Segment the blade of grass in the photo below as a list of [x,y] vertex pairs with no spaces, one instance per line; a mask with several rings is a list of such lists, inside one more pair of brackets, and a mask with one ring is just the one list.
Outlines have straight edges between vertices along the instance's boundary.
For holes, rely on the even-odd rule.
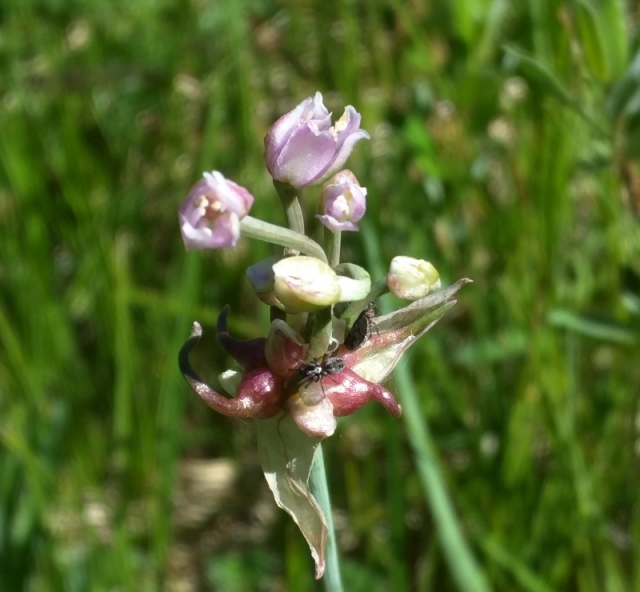
[[[430,509],[438,529],[439,537],[450,572],[459,589],[464,592],[488,592],[490,588],[468,545],[448,493],[428,424],[422,413],[418,400],[418,395],[409,372],[410,358],[409,351],[405,356],[404,364],[397,366],[394,376],[403,410],[403,416],[425,496],[425,500]],[[368,258],[368,268],[379,270],[383,268],[379,242],[371,225],[367,223],[361,225]],[[382,312],[390,312],[386,307],[382,304]]]

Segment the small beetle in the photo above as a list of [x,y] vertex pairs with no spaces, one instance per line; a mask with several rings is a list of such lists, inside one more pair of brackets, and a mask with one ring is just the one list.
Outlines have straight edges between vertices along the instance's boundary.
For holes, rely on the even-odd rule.
[[351,350],[355,350],[361,347],[370,338],[373,325],[373,319],[375,315],[375,306],[374,302],[370,302],[365,310],[363,310],[353,323],[344,340],[344,346]]

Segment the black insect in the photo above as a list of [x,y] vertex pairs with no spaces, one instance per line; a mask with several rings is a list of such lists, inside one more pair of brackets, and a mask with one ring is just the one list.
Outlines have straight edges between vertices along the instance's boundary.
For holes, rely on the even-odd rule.
[[338,374],[344,370],[345,366],[344,360],[339,357],[330,357],[320,363],[314,362],[304,362],[299,371],[301,378],[298,383],[300,385],[304,384],[307,385],[311,383],[320,381],[326,376],[330,376]]
[[365,310],[363,310],[353,323],[344,340],[344,346],[351,350],[356,350],[366,343],[366,341],[370,338],[373,325],[373,319],[375,315],[375,304],[371,301]]
[[306,387],[313,383],[319,382],[324,394],[324,388],[321,381],[325,377],[339,374],[345,367],[344,359],[337,357],[325,357],[319,362],[314,361],[304,362],[302,364],[293,375],[289,378],[285,384],[285,390],[286,396],[291,396],[298,391],[300,387]]

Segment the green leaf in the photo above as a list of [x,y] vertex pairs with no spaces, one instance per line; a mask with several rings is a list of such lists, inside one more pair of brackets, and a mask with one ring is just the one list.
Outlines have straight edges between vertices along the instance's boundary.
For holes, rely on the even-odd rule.
[[308,486],[309,477],[316,450],[320,442],[303,434],[289,415],[263,420],[256,420],[259,450],[262,468],[277,505],[288,513],[294,520],[309,545],[316,567],[316,579],[322,577],[325,568],[324,549],[328,534],[326,518]]
[[638,341],[635,333],[628,329],[610,324],[591,320],[572,311],[566,310],[558,309],[550,312],[547,318],[548,322],[554,326],[568,329],[582,335],[605,341],[622,344],[632,344]]
[[608,80],[610,76],[609,66],[605,52],[604,42],[602,36],[602,31],[599,25],[599,16],[593,6],[585,0],[582,0],[577,3],[576,12],[578,31],[583,48],[585,57],[590,69],[600,82],[604,82]]
[[589,67],[600,82],[608,83],[622,74],[627,63],[628,57],[628,35],[624,15],[624,6],[620,0],[578,0],[576,11],[579,35]]
[[598,5],[600,17],[599,22],[602,32],[602,37],[609,65],[610,75],[608,82],[615,79],[621,75],[628,64],[630,40],[627,23],[625,2],[622,0],[592,0]]
[[510,45],[506,45],[504,50],[516,59],[520,70],[526,75],[539,83],[551,94],[568,106],[574,108],[577,106],[576,102],[552,70],[550,66],[531,54],[520,49]]
[[624,73],[612,88],[607,99],[607,108],[610,114],[616,119],[622,116],[630,116],[638,112],[640,105],[638,98],[640,94],[640,51],[638,51]]

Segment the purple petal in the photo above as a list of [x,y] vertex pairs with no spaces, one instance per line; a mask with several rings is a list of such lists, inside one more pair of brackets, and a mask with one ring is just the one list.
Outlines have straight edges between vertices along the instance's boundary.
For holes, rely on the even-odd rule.
[[185,246],[188,250],[208,248],[231,247],[235,246],[240,235],[240,220],[248,213],[254,202],[253,196],[244,188],[226,179],[217,170],[210,173],[204,173],[204,178],[194,185],[179,210],[179,217],[181,232]]
[[226,179],[217,170],[210,173],[204,172],[204,179],[209,189],[215,195],[215,199],[223,206],[226,211],[234,212],[240,218],[244,217],[250,210],[254,202],[253,196],[243,187],[230,180]]
[[287,181],[297,187],[303,187],[322,177],[333,161],[336,150],[336,141],[330,131],[317,131],[310,125],[306,125],[297,130],[289,139],[280,154],[275,166],[278,176],[278,180]]
[[341,222],[330,216],[326,215],[316,215],[316,218],[320,220],[322,224],[330,230],[334,232],[347,231],[359,231],[359,227],[355,224],[349,221]]
[[322,102],[322,94],[316,93],[315,97],[307,99],[277,121],[265,137],[265,158],[268,169],[273,178],[300,188],[321,181],[343,166],[357,140],[369,138],[368,132],[359,129],[361,116],[351,105],[347,107],[341,119],[331,126],[331,115]]
[[268,132],[264,139],[265,151],[265,157],[268,170],[272,172],[281,152],[292,133],[296,130],[303,116],[314,102],[314,98],[309,97],[303,101],[292,110],[281,117],[275,122]]
[[218,219],[213,228],[200,221],[195,227],[186,217],[181,214],[179,216],[181,233],[186,250],[194,250],[208,248],[233,247],[236,245],[240,234],[238,217],[234,213],[230,213]]
[[366,201],[367,189],[359,186],[356,176],[350,171],[345,169],[336,174],[323,185],[321,194],[322,214],[316,216],[326,227],[335,232],[342,231],[355,231],[360,230],[356,224],[362,217],[366,210]]
[[[321,176],[319,180],[330,176],[343,167],[343,166],[353,150],[356,143],[361,140],[370,138],[369,134],[364,130],[359,130],[359,131],[347,137],[336,153],[334,162]],[[315,180],[311,182],[317,182]]]

